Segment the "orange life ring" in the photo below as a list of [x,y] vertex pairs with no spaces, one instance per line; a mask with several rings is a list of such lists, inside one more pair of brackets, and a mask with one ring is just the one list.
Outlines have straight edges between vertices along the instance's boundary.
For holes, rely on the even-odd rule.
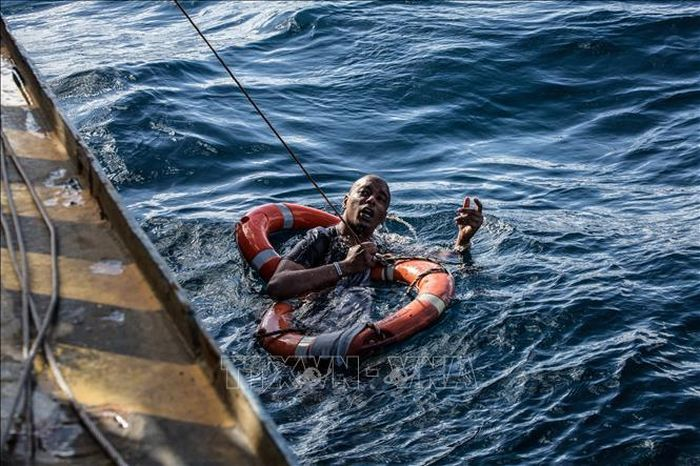
[[274,249],[268,239],[269,234],[285,229],[308,229],[320,226],[329,227],[339,222],[338,217],[317,209],[300,205],[288,203],[269,203],[253,209],[244,216],[236,226],[235,233],[238,246],[243,256],[247,262],[257,269],[263,279],[267,282],[273,275],[281,259],[279,255]]
[[[391,344],[404,340],[435,323],[449,304],[454,294],[454,282],[452,276],[440,264],[424,259],[405,259],[386,265],[376,265],[371,271],[372,280],[404,283],[416,287],[418,294],[414,300],[394,313],[377,322],[369,323],[352,338],[346,354],[337,356],[362,356]],[[244,258],[255,267],[266,281],[270,279],[280,261],[280,257],[268,241],[268,234],[284,229],[307,229],[320,226],[329,227],[340,222],[337,217],[317,209],[290,203],[278,204],[267,204],[256,208],[247,213],[236,226],[236,236],[238,245]],[[293,327],[292,319],[294,308],[288,301],[277,302],[263,316],[258,328],[257,335],[263,347],[273,355],[288,357],[317,357],[313,344],[329,334],[306,335]]]

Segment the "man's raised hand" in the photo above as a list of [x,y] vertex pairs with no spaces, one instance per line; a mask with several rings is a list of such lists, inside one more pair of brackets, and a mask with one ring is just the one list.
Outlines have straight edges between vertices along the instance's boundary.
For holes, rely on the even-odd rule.
[[462,208],[457,209],[457,215],[455,221],[459,229],[455,248],[461,250],[468,248],[471,239],[483,223],[482,204],[478,198],[473,198],[476,205],[476,209],[470,208],[470,198],[466,196]]

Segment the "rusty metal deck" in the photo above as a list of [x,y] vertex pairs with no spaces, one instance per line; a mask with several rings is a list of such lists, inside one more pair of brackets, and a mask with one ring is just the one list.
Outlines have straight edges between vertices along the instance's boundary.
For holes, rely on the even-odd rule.
[[[249,389],[233,380],[234,368],[222,362],[217,348],[197,324],[187,301],[145,236],[121,206],[117,194],[69,123],[63,117],[50,93],[2,23],[2,140],[5,150],[14,153],[31,179],[55,226],[59,242],[60,297],[57,322],[49,339],[61,368],[78,401],[85,406],[112,443],[128,462],[137,464],[293,464],[293,455]],[[51,291],[49,237],[27,188],[8,162],[11,189],[27,249],[31,291],[39,309],[44,309]],[[19,320],[20,282],[11,266],[7,242],[3,234],[1,254],[2,314],[2,426],[6,425],[7,403],[16,390],[16,371],[21,360]],[[39,357],[35,365],[37,422],[36,435],[39,439],[38,462],[58,462],[55,434],[65,431],[65,399]],[[88,437],[81,439],[64,462],[98,464],[108,462]],[[10,212],[3,185],[2,212],[9,219]],[[21,78],[20,85],[12,78],[12,69]]]

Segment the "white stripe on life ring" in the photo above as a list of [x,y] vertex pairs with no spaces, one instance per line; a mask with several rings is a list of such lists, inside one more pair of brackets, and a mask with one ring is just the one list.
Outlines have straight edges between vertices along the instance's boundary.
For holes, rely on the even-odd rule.
[[295,350],[295,356],[308,356],[308,349],[314,341],[316,337],[308,336],[303,336],[297,346]]
[[437,309],[440,316],[446,307],[446,303],[439,297],[433,294],[429,293],[420,293],[416,299],[426,301],[432,305]]
[[284,220],[283,229],[292,229],[294,222],[294,217],[292,211],[285,205],[281,203],[274,204],[278,209],[282,215]]
[[394,273],[394,266],[392,265],[388,265],[383,268],[382,273],[382,277],[384,281],[393,281],[394,279],[393,275]]
[[260,270],[264,265],[266,263],[271,259],[279,256],[273,248],[269,248],[259,252],[252,260],[251,263],[257,270]]

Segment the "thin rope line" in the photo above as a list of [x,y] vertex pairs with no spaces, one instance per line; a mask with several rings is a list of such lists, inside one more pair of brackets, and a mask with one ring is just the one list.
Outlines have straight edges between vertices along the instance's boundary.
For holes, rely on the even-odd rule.
[[[128,466],[119,453],[101,432],[82,405],[77,401],[73,392],[62,373],[54,354],[52,348],[46,340],[43,343],[43,351],[56,382],[65,395],[74,410],[83,424],[109,457],[119,466]],[[2,225],[2,230],[6,237],[11,264],[16,275],[20,277],[12,239],[9,233],[9,228],[2,213],[0,213],[0,222]],[[37,331],[40,329],[41,319],[36,309],[37,307],[31,295],[29,297],[29,305],[34,326]]]
[[[51,261],[51,283],[52,289],[50,301],[46,308],[43,322],[36,310],[36,305],[27,286],[28,305],[37,335],[29,352],[28,359],[24,361],[19,379],[21,384],[29,376],[33,361],[40,344],[43,349],[50,368],[58,385],[64,392],[83,424],[114,463],[120,466],[127,466],[127,464],[118,452],[102,433],[84,409],[76,399],[73,392],[64,377],[46,338],[47,334],[53,326],[53,318],[57,309],[59,283],[58,256],[58,240],[53,223],[41,200],[11,147],[5,145],[4,133],[0,145],[0,163],[2,171],[2,181],[7,194],[7,199],[15,226],[20,225],[7,173],[6,157],[10,158],[28,190],[34,204],[40,214],[49,234]],[[15,274],[20,275],[11,236],[3,214],[0,213],[3,233],[5,234],[10,257]],[[17,403],[20,393],[18,393],[13,403],[7,426],[0,444],[0,448],[5,448]],[[26,255],[20,228],[18,231],[18,246],[22,254]],[[28,268],[28,264],[25,257],[22,266]]]
[[[29,303],[29,270],[22,232],[17,215],[16,208],[10,186],[4,150],[4,140],[0,148],[0,167],[1,177],[6,193],[8,206],[12,214],[14,231],[18,241],[18,247],[21,260],[20,273],[16,274],[20,282],[21,298],[22,346],[23,363],[26,363],[29,353],[30,330]],[[17,394],[18,398],[22,397],[24,408],[24,421],[26,430],[25,453],[25,464],[29,464],[33,456],[32,440],[33,432],[32,383],[30,375],[21,386]],[[14,257],[14,251],[10,246],[12,242],[8,232],[6,232],[9,254]],[[11,418],[4,432],[6,438],[15,421]]]
[[[45,317],[27,356],[23,362],[18,379],[18,385],[24,386],[31,374],[32,364],[41,344],[52,326],[52,320],[55,314],[58,297],[58,278],[57,245],[55,230],[34,188],[19,162],[9,147],[5,147],[3,134],[1,147],[2,151],[0,158],[3,170],[3,182],[8,193],[8,203],[12,195],[7,178],[5,156],[9,156],[27,188],[49,231],[51,262],[51,279],[52,291],[50,301],[46,308]],[[0,448],[4,448],[10,431],[21,394],[21,390],[14,397],[9,414],[6,428],[0,440]]]
[[299,159],[291,148],[276,129],[271,122],[256,103],[242,84],[236,77],[190,16],[178,0],[173,0],[176,5],[194,28],[198,34],[207,45],[247,99],[287,151],[300,168],[306,177],[311,183],[338,217],[351,233],[358,245],[362,242],[356,232],[351,228],[311,175],[305,168]]

